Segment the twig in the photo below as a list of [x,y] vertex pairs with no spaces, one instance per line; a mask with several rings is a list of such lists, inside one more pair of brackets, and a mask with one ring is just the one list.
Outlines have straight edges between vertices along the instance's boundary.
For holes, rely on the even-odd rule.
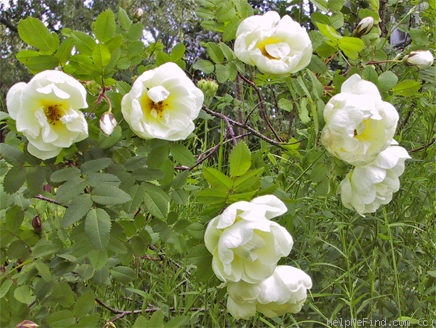
[[273,145],[278,147],[283,148],[282,143],[275,140],[269,138],[259,132],[251,127],[243,123],[234,120],[224,115],[224,114],[213,111],[208,108],[204,106],[203,105],[203,110],[204,110],[209,114],[213,116],[218,117],[224,120],[226,120],[232,124],[242,128],[250,132],[258,137],[263,140]]
[[280,137],[273,127],[270,121],[269,120],[266,110],[264,102],[263,97],[259,89],[254,82],[247,78],[243,75],[239,73],[238,72],[238,76],[239,76],[247,83],[254,88],[259,100],[260,110],[261,115],[262,117],[265,121],[268,127],[272,132],[278,141],[282,141]]
[[34,197],[34,198],[46,201],[47,202],[61,206],[65,207],[66,208],[69,206],[60,203],[55,200],[44,196],[40,194],[39,194],[35,196]]
[[416,148],[409,151],[410,153],[419,151],[425,149],[429,147],[436,142],[436,138],[433,138],[430,142],[426,144]]

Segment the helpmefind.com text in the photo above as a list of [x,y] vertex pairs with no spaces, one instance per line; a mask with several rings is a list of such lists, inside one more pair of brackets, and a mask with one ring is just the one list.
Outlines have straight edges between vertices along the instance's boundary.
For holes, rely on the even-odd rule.
[[[327,322],[328,327],[339,327],[343,328],[352,327],[412,327],[412,324],[410,320],[397,320],[389,321],[386,319],[379,319],[365,318],[359,319],[355,318],[347,319],[340,318],[336,319],[328,319]],[[413,319],[413,327],[429,327],[436,328],[436,319]]]

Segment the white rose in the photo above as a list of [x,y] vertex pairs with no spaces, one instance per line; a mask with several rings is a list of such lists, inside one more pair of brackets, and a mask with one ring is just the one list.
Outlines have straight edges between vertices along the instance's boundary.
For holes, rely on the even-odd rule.
[[122,100],[122,113],[126,121],[135,134],[142,138],[147,139],[155,138],[174,141],[177,140],[186,139],[195,127],[193,121],[198,115],[201,109],[204,98],[203,94],[186,75],[182,69],[174,63],[165,63],[157,68],[147,71],[137,78],[132,87],[131,91],[124,96]]
[[278,265],[273,274],[258,284],[251,284],[244,282],[229,283],[227,291],[229,295],[227,303],[227,309],[232,316],[238,319],[248,319],[258,311],[268,317],[275,317],[280,316],[286,313],[296,313],[300,311],[307,297],[307,290],[312,287],[312,280],[305,272],[297,268],[290,266]]
[[418,50],[414,51],[411,51],[409,55],[406,58],[406,62],[412,65],[414,65],[420,68],[424,68],[432,65],[434,61],[434,58],[431,52],[427,50]]
[[256,15],[249,17],[242,21],[237,30],[234,51],[237,57],[246,64],[257,66],[262,73],[283,74],[294,73],[303,69],[310,63],[312,54],[312,46],[311,41],[306,30],[286,14],[281,20],[278,13],[274,11],[270,11],[262,15]]
[[373,162],[364,166],[356,167],[352,170],[340,184],[340,192],[343,205],[350,209],[354,209],[361,215],[374,212],[382,205],[388,204],[392,199],[393,193],[399,190],[400,184],[399,177],[404,172],[405,160],[411,158],[406,150],[399,146],[390,146],[384,150],[377,156]]
[[234,203],[228,207],[219,215],[210,221],[205,232],[204,238],[206,247],[213,256],[212,265],[213,270],[219,279],[225,282],[229,281],[236,282],[241,280],[251,283],[256,283],[261,281],[272,274],[280,258],[289,254],[293,244],[292,237],[285,228],[270,219],[283,214],[287,211],[286,206],[276,197],[272,195],[265,195],[254,199],[250,202],[242,201]]
[[399,116],[396,110],[390,103],[383,101],[377,88],[373,83],[361,79],[359,75],[355,74],[345,81],[342,86],[340,93],[331,98],[325,107],[324,112],[325,126],[322,132],[321,141],[329,152],[336,157],[355,166],[363,165],[372,161],[378,153],[391,144],[394,136]]
[[83,113],[77,109],[87,108],[86,91],[82,84],[70,76],[60,71],[48,70],[36,74],[28,83],[20,82],[11,87],[7,95],[7,106],[9,114],[16,122],[17,131],[22,132],[29,142],[28,151],[33,155],[43,160],[57,156],[62,148],[66,148],[88,137],[88,126]]

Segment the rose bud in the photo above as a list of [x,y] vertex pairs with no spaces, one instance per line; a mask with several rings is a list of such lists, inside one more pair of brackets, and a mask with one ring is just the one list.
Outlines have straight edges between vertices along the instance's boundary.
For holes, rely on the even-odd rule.
[[110,135],[112,134],[114,129],[117,125],[117,122],[114,116],[111,112],[107,111],[104,113],[103,113],[100,119],[99,124],[101,129],[106,135]]
[[42,222],[39,216],[37,214],[32,220],[32,226],[35,232],[39,234],[42,232]]
[[355,30],[354,31],[355,36],[359,37],[365,35],[369,33],[373,27],[374,23],[374,21],[373,17],[369,16],[364,18],[358,23],[358,24]]
[[29,320],[25,320],[21,322],[16,325],[16,328],[34,328],[39,327],[39,325]]
[[417,66],[419,68],[424,68],[432,65],[434,61],[434,58],[431,52],[427,50],[417,50],[415,51],[411,51],[409,55],[406,57],[406,61],[408,64]]

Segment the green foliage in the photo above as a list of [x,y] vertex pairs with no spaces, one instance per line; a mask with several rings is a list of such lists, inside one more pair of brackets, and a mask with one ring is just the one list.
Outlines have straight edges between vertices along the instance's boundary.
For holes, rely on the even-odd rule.
[[[57,68],[73,76],[86,86],[89,108],[85,111],[90,137],[61,152],[57,158],[40,161],[26,151],[27,143],[8,114],[0,110],[2,138],[0,145],[0,326],[11,327],[30,318],[42,327],[310,327],[326,326],[327,319],[352,318],[383,318],[417,323],[419,318],[435,317],[434,216],[434,126],[436,119],[434,103],[434,68],[418,69],[401,61],[411,49],[432,48],[434,33],[431,27],[435,6],[430,2],[418,10],[414,3],[369,1],[364,5],[359,2],[312,0],[307,8],[295,0],[285,12],[309,28],[314,52],[308,68],[289,76],[261,74],[238,59],[232,49],[238,25],[245,18],[264,8],[267,1],[250,1],[254,8],[245,0],[200,0],[195,5],[188,0],[176,8],[174,3],[151,1],[144,5],[143,19],[131,14],[137,8],[123,6],[114,11],[107,2],[94,1],[92,5],[101,5],[99,12],[83,26],[64,23],[56,34],[51,25],[31,17],[23,18],[17,26],[18,36],[31,47],[15,51],[16,57],[31,73]],[[211,255],[204,246],[203,235],[208,221],[232,203],[274,193],[287,204],[288,212],[277,220],[294,236],[295,248],[282,263],[301,267],[313,278],[313,288],[301,313],[270,319],[257,316],[246,323],[232,319],[225,311],[225,289],[220,289],[211,267]],[[339,91],[343,82],[355,72],[376,84],[385,100],[393,104],[401,116],[396,138],[412,155],[401,181],[401,188],[390,204],[363,218],[343,207],[337,194],[338,184],[350,167],[327,155],[319,143],[325,103]],[[121,99],[129,90],[134,79],[144,71],[170,61],[185,69],[195,82],[200,78],[217,81],[220,85],[196,121],[196,131],[184,141],[143,140],[133,135],[121,114]],[[193,27],[185,36],[181,24],[196,16],[200,19],[195,23],[211,33],[212,37],[202,39],[200,52],[193,51],[191,41],[202,34]],[[99,116],[110,108],[119,124],[108,137],[98,129]],[[409,34],[411,44],[396,49],[390,45],[388,32],[397,27]],[[352,32],[360,18],[372,16],[378,25],[367,35],[357,38]],[[153,36],[153,40],[143,40],[144,29]],[[391,26],[390,15],[396,18],[395,26]]]

